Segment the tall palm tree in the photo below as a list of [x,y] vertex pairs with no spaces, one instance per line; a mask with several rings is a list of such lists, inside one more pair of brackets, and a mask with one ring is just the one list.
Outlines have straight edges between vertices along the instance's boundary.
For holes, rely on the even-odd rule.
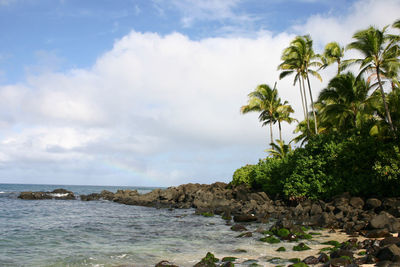
[[248,94],[248,104],[241,107],[241,113],[245,114],[249,112],[259,112],[259,120],[264,123],[261,125],[263,126],[269,123],[270,129],[271,142],[273,142],[273,136],[272,125],[277,121],[275,116],[277,109],[280,104],[280,100],[278,98],[278,94],[277,90],[272,88],[266,84],[262,84],[257,86],[255,90]]
[[305,107],[304,111],[307,122],[309,128],[309,123],[307,101],[307,97],[306,97],[304,81],[307,81],[309,92],[311,105],[314,118],[315,133],[318,133],[318,126],[315,111],[313,98],[311,88],[309,77],[310,75],[315,77],[322,81],[321,77],[317,71],[312,69],[312,67],[320,68],[322,65],[322,63],[318,61],[319,55],[315,54],[312,47],[313,43],[309,35],[302,36],[298,36],[291,42],[289,47],[284,50],[282,57],[283,63],[280,64],[278,69],[286,70],[280,74],[280,79],[296,71],[297,73],[295,83],[297,80],[301,80],[301,85],[303,90],[304,102],[303,101]]
[[337,64],[337,75],[339,75],[341,70],[341,59],[343,58],[344,54],[344,47],[342,47],[336,42],[331,42],[326,45],[324,50],[323,57],[326,66],[332,64],[336,62]]
[[298,82],[299,87],[304,118],[306,120],[308,129],[309,129],[308,107],[305,96],[305,91],[303,85],[304,85],[302,73],[302,63],[301,58],[300,60],[296,51],[297,47],[291,45],[283,51],[281,58],[284,61],[278,66],[278,70],[284,70],[279,74],[279,79],[282,79],[292,74],[296,74],[295,75],[293,83],[294,87]]
[[341,131],[345,131],[351,128],[360,128],[363,123],[372,117],[372,113],[369,109],[369,97],[368,93],[370,88],[370,84],[362,79],[357,79],[352,73],[348,72],[348,73],[339,75],[335,77],[329,82],[328,87],[322,90],[318,98],[318,102],[320,105],[320,111],[321,125],[325,126],[325,128],[332,130],[332,128]]
[[389,68],[394,69],[398,69],[400,65],[399,54],[399,47],[395,39],[391,38],[391,36],[386,33],[387,26],[380,30],[371,26],[367,29],[356,32],[352,37],[356,40],[348,45],[346,49],[354,49],[360,52],[363,56],[363,58],[347,60],[346,65],[353,64],[360,64],[360,68],[361,70],[359,75],[363,75],[365,73],[372,73],[378,81],[377,85],[380,91],[385,110],[386,119],[393,134],[395,135],[395,131],[383,86],[382,78],[384,78]]

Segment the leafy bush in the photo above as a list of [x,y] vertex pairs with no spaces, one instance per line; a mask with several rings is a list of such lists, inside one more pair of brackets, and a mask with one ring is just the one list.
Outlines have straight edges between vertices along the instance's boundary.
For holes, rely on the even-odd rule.
[[343,192],[349,192],[353,195],[364,196],[400,196],[400,156],[399,147],[395,140],[387,139],[381,139],[362,133],[349,133],[343,134],[331,133],[329,134],[321,134],[310,139],[307,145],[303,148],[298,148],[283,158],[269,158],[261,160],[255,165],[248,165],[236,171],[234,177],[234,181],[249,184],[252,188],[265,191],[269,196],[280,196],[287,199],[296,200],[307,198],[315,199],[320,198],[326,199]]
[[252,180],[250,177],[251,172],[252,172],[255,167],[255,165],[249,165],[249,164],[247,165],[242,167],[236,170],[233,175],[232,183],[233,185],[246,184],[251,185],[253,181]]

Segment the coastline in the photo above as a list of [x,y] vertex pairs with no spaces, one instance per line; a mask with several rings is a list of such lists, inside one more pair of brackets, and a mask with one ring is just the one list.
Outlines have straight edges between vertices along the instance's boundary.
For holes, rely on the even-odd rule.
[[[288,259],[297,258],[310,264],[338,266],[353,264],[361,265],[387,261],[394,263],[399,259],[394,254],[385,258],[381,255],[388,245],[380,246],[377,240],[391,236],[400,229],[399,220],[394,216],[398,210],[399,199],[394,198],[378,199],[373,198],[365,199],[351,196],[345,193],[326,202],[320,200],[314,201],[307,200],[299,203],[286,203],[281,200],[271,200],[264,192],[255,192],[243,186],[233,187],[223,183],[215,183],[210,185],[189,184],[168,188],[163,190],[157,189],[145,194],[140,194],[134,190],[119,190],[115,193],[107,191],[80,196],[82,201],[107,200],[123,204],[160,208],[177,209],[195,208],[198,215],[209,216],[220,215],[222,219],[226,220],[227,226],[243,227],[243,231],[237,231],[238,238],[252,238],[255,250],[249,249],[229,255],[215,255],[219,257],[236,257],[235,266],[261,266],[255,264],[268,264],[266,266],[289,265]],[[328,262],[321,262],[318,253],[322,249],[328,246],[320,243],[332,240],[340,242],[329,250],[327,256],[332,257]],[[277,252],[279,245],[264,243],[259,240],[271,236],[281,239],[280,244],[286,248],[287,252]],[[286,229],[291,234],[298,235],[291,242],[284,237],[276,234],[282,229]],[[303,243],[312,249],[300,252],[293,251],[293,246]],[[234,266],[229,263],[220,261],[217,265],[194,265],[197,266]],[[342,251],[345,255],[333,258],[334,251]],[[173,263],[163,262],[155,266],[174,266]],[[275,222],[269,229],[264,228],[268,222]],[[336,233],[330,233],[325,229],[337,228]],[[308,233],[321,231],[322,235],[317,234],[311,237]],[[307,231],[298,230],[300,226],[307,226]],[[352,247],[346,247],[350,241],[354,243]],[[365,251],[365,255],[357,255],[361,251]],[[268,255],[262,252],[268,248]],[[389,243],[397,247],[396,243]],[[338,263],[332,262],[335,258]]]

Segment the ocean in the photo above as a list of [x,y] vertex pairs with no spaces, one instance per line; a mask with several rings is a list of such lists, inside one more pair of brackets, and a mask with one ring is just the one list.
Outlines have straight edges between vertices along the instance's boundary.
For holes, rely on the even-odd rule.
[[[218,257],[231,256],[239,249],[246,250],[241,258],[245,263],[234,266],[248,266],[254,257],[267,259],[274,257],[271,252],[276,250],[275,246],[260,242],[253,238],[237,238],[238,233],[230,230],[230,226],[219,216],[207,217],[195,215],[193,209],[160,209],[145,207],[124,205],[108,201],[52,200],[22,200],[17,198],[20,191],[51,191],[57,188],[63,188],[78,194],[100,193],[103,189],[114,192],[118,189],[136,189],[141,193],[147,193],[154,188],[131,187],[85,186],[6,184],[0,184],[0,266],[138,266],[153,266],[161,260],[168,260],[180,266],[192,266],[210,251]],[[261,225],[249,225],[249,230],[253,231]],[[267,224],[260,226],[268,228]]]

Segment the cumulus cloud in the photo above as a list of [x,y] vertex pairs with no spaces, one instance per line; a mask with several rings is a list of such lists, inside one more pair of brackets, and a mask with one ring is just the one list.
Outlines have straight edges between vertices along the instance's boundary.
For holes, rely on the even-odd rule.
[[[218,180],[229,181],[234,170],[245,163],[254,163],[266,154],[262,151],[268,146],[268,129],[260,127],[256,114],[243,116],[239,112],[240,106],[246,103],[248,93],[261,83],[273,84],[278,78],[277,66],[280,62],[281,53],[295,35],[285,33],[274,35],[265,31],[258,34],[256,38],[234,37],[208,38],[195,41],[180,33],[164,34],[132,32],[115,42],[113,48],[99,57],[93,66],[87,69],[74,69],[64,72],[45,72],[29,76],[25,83],[0,86],[0,176],[3,182],[28,182],[90,184],[174,185],[186,182],[210,182]],[[373,15],[376,1],[369,1],[366,8],[359,3],[354,5],[350,14],[342,18],[313,16],[305,25],[296,27],[299,34],[311,33],[318,46],[335,39],[346,41],[355,29],[365,24],[347,26],[363,12]],[[292,79],[286,79],[278,82],[280,97],[293,105],[298,119],[302,119],[298,89],[292,86]],[[395,17],[375,20],[379,25],[389,20],[393,21],[400,10],[400,4],[388,0],[388,13]],[[284,125],[284,136],[287,141],[292,137],[293,126]],[[324,85],[313,81],[315,95]],[[325,78],[329,74],[329,70],[322,73]],[[317,26],[324,25],[324,32]]]

